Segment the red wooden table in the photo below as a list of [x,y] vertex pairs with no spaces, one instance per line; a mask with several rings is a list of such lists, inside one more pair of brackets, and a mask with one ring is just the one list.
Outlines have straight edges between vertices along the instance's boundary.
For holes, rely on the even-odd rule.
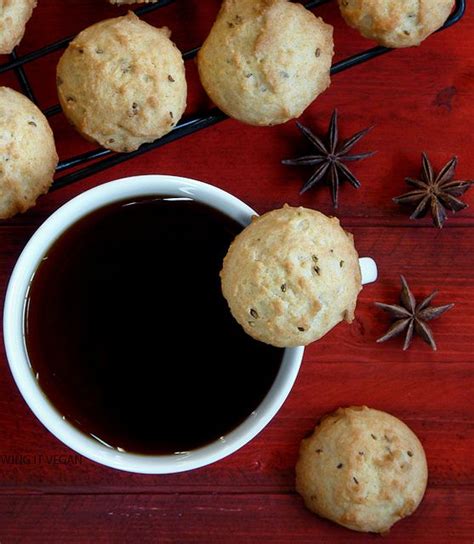
[[[354,166],[363,184],[359,192],[344,184],[338,212],[344,226],[353,232],[360,254],[374,256],[380,268],[380,281],[363,289],[354,324],[340,326],[306,350],[302,368],[292,393],[275,419],[255,440],[225,460],[194,472],[164,476],[144,476],[113,471],[73,454],[43,428],[26,406],[13,383],[1,344],[0,355],[0,542],[138,541],[171,542],[373,542],[374,536],[354,533],[320,519],[306,511],[294,489],[294,468],[299,442],[321,415],[341,405],[364,404],[387,411],[405,420],[424,442],[429,464],[429,486],[423,503],[413,516],[397,524],[383,542],[474,542],[474,378],[473,374],[474,206],[449,219],[443,231],[432,227],[429,219],[413,222],[390,199],[406,190],[403,177],[418,174],[421,150],[427,151],[438,169],[453,154],[459,155],[458,178],[474,178],[474,154],[472,150],[472,122],[474,114],[474,16],[470,10],[458,25],[432,37],[420,47],[397,51],[335,76],[331,87],[302,117],[306,124],[324,129],[334,107],[340,108],[342,137],[374,123],[376,127],[357,149],[378,149],[376,157]],[[166,173],[202,179],[234,194],[261,212],[289,203],[333,212],[327,188],[298,196],[307,172],[282,166],[279,160],[297,154],[304,146],[293,122],[265,130],[227,121],[42,198],[35,210],[0,225],[0,297],[3,301],[6,284],[17,257],[37,226],[64,202],[88,188],[125,175]],[[408,352],[403,352],[400,338],[379,346],[374,340],[387,329],[387,317],[373,306],[374,301],[395,301],[399,294],[399,273],[405,274],[417,297],[439,287],[438,304],[454,302],[456,307],[433,324],[439,350],[435,352],[417,338]],[[100,0],[40,0],[19,52],[27,52],[100,20],[124,12]],[[219,0],[181,0],[146,17],[152,24],[169,26],[182,51],[202,43],[218,8]],[[333,2],[317,10],[335,29],[336,60],[372,45],[344,25]],[[56,103],[54,73],[59,53],[26,66],[43,108]],[[92,148],[58,115],[52,121],[61,158]],[[189,112],[208,107],[192,62],[187,64],[190,91]],[[17,86],[13,75],[0,76],[0,84]],[[474,204],[474,191],[465,200]]]

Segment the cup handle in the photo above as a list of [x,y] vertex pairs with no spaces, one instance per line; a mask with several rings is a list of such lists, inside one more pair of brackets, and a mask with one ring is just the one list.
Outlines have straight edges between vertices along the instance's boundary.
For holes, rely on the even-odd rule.
[[376,281],[378,276],[378,272],[376,262],[371,258],[369,257],[359,258],[359,264],[361,272],[361,281],[362,285],[368,284]]

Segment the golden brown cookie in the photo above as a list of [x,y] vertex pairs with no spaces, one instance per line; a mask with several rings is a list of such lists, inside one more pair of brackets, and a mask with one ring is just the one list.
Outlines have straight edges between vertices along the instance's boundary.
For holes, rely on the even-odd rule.
[[337,218],[330,218],[317,211],[303,208],[294,208],[286,205],[281,209],[275,210],[258,217],[235,238],[225,258],[221,272],[222,290],[234,317],[249,335],[260,341],[279,347],[306,345],[320,338],[342,320],[352,322],[358,294],[361,289],[361,276],[358,259],[352,236],[342,229]]
[[33,10],[36,6],[36,0],[0,0],[0,54],[9,54],[20,42],[23,37],[25,31],[25,27],[32,14]]
[[348,25],[358,30],[365,37],[374,40],[385,47],[397,48],[414,46],[418,45],[431,34],[442,26],[449,16],[454,5],[454,0],[373,0],[369,2],[364,0],[338,0],[341,12]]
[[301,5],[284,0],[225,0],[211,31],[198,55],[198,65],[201,82],[208,95],[218,107],[231,117],[253,125],[271,125],[283,123],[300,115],[320,93],[330,85],[330,69],[333,53],[332,26],[326,24]]
[[6,219],[18,213],[23,212],[33,206],[40,195],[46,193],[52,183],[55,170],[58,160],[52,131],[47,120],[40,110],[25,96],[7,87],[0,87],[0,219]]
[[426,489],[428,473],[426,458],[422,445],[414,433],[401,421],[390,414],[363,406],[359,407],[340,408],[335,412],[323,418],[310,437],[302,441],[296,469],[296,489],[302,496],[307,507],[315,513],[353,530],[366,532],[385,533],[397,521],[413,513],[421,502]]
[[141,144],[154,141],[171,131],[180,119],[185,109],[187,89],[184,66],[181,54],[170,38],[168,28],[158,29],[142,21],[131,12],[125,16],[99,22],[83,31],[73,40],[59,61],[57,72],[58,94],[64,113],[81,134],[107,148],[119,152],[129,152],[137,149]]

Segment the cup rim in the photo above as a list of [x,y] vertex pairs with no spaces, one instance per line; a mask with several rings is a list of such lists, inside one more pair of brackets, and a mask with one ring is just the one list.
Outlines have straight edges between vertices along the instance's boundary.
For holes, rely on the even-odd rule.
[[274,417],[287,397],[297,377],[305,347],[285,348],[280,368],[274,381],[260,405],[239,425],[225,436],[207,445],[190,451],[167,455],[151,455],[119,451],[90,437],[65,420],[41,389],[30,364],[25,344],[24,313],[28,288],[41,259],[52,244],[71,226],[84,216],[109,204],[129,198],[148,196],[166,195],[178,197],[190,197],[220,210],[245,226],[256,212],[238,198],[217,187],[193,179],[168,175],[151,174],[121,178],[90,189],[72,199],[55,211],[35,232],[23,250],[14,268],[6,292],[3,320],[4,341],[8,363],[17,386],[24,399],[37,418],[55,437],[82,456],[106,466],[124,471],[147,474],[159,474],[176,473],[203,467],[230,455],[252,440]]

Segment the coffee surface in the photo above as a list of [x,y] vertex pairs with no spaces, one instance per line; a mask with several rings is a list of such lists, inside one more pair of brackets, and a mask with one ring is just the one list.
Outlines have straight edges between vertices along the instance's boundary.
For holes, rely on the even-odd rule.
[[280,367],[283,351],[258,342],[247,336],[231,316],[221,292],[219,275],[223,259],[232,240],[242,229],[241,225],[214,209],[190,199],[157,197],[137,201],[116,203],[91,213],[64,233],[49,249],[32,280],[25,312],[26,345],[32,367],[44,392],[64,417],[82,431],[113,447],[133,452],[151,454],[187,451],[214,441],[233,429],[255,410],[270,388]]

